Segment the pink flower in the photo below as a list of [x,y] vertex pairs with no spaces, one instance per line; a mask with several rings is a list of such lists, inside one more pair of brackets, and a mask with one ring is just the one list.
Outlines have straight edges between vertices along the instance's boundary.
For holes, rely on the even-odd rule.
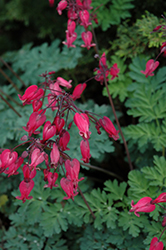
[[57,164],[60,158],[60,153],[56,144],[54,142],[53,146],[53,150],[52,148],[50,155],[51,161],[51,165],[54,166]]
[[61,77],[58,77],[57,79],[57,83],[62,86],[66,87],[68,89],[72,87],[71,82],[73,81],[71,80],[67,81]]
[[62,15],[62,10],[64,10],[67,6],[67,1],[66,0],[62,0],[58,3],[57,10],[59,15]]
[[162,226],[165,227],[166,225],[166,215],[165,215],[161,217],[164,217],[162,222]]
[[52,7],[54,6],[54,0],[49,0],[49,4],[51,8]]
[[55,124],[56,128],[56,135],[58,135],[61,131],[65,124],[65,120],[64,119],[59,117],[60,116],[56,116],[54,119],[53,123]]
[[[49,86],[49,88],[52,93],[55,99],[55,96],[57,96],[61,94],[62,94],[62,90],[59,86],[59,83],[56,81],[55,83],[51,83]],[[50,102],[49,103],[50,105]]]
[[87,86],[86,83],[82,83],[84,84],[78,84],[75,88],[72,95],[70,96],[74,101],[79,98],[81,97],[81,95],[86,87]]
[[85,178],[78,179],[80,168],[80,164],[78,160],[74,158],[74,159],[70,161],[71,160],[67,160],[65,161],[66,177],[70,180],[74,183],[75,186],[79,181],[80,181],[84,179]]
[[133,199],[131,203],[132,209],[131,207],[130,212],[134,212],[136,216],[140,217],[141,216],[137,213],[140,212],[151,212],[155,210],[155,205],[152,204],[152,199],[149,197],[143,197],[145,198],[141,198],[134,206],[134,202]]
[[48,184],[44,185],[44,188],[49,187],[51,190],[53,187],[57,187],[59,185],[54,183],[56,182],[56,181],[58,177],[58,173],[55,173],[49,172],[47,176]]
[[23,105],[29,104],[33,103],[31,102],[36,99],[37,100],[41,98],[41,96],[42,98],[44,94],[44,90],[40,88],[39,89],[37,85],[31,85],[31,86],[27,88],[23,96],[22,96],[18,94],[19,99],[23,102]]
[[115,129],[115,128],[113,124],[109,118],[105,116],[104,115],[103,119],[99,119],[99,121],[101,125],[109,135],[109,137],[111,137],[115,140],[119,139],[119,134],[118,136],[119,131]]
[[157,240],[159,239],[156,237],[154,237],[151,242],[149,250],[163,250],[164,247],[163,242]]
[[8,170],[5,170],[4,173],[9,175],[7,176],[10,177],[12,175],[16,175],[20,173],[16,171],[18,170],[18,169],[22,164],[24,160],[22,157],[19,157],[15,162],[9,165]]
[[166,42],[163,42],[161,47],[160,50],[161,52],[159,53],[163,53],[163,56],[166,57]]
[[47,107],[51,107],[52,111],[55,111],[57,108],[56,103],[57,105],[56,96],[56,95],[50,93],[50,95],[49,93],[47,97],[48,99],[48,103],[47,105],[46,103]]
[[92,47],[97,45],[94,43],[91,44],[92,38],[92,33],[89,31],[85,32],[82,32],[81,36],[83,41],[84,41],[85,44],[83,45],[80,46],[82,47],[86,47],[88,50]]
[[111,81],[112,80],[116,77],[118,77],[118,74],[120,70],[117,66],[117,63],[116,63],[111,67],[110,71],[110,75],[112,75]]
[[95,80],[97,81],[101,81],[100,82],[102,86],[104,79],[105,76],[106,80],[108,80],[108,76],[110,72],[106,63],[106,57],[105,52],[104,52],[101,57],[99,61],[99,69],[97,68],[93,71],[97,71],[97,75],[95,76]]
[[67,27],[67,31],[65,31],[69,33],[69,35],[72,35],[74,32],[76,27],[76,23],[73,21],[69,19],[68,22]]
[[62,130],[60,134],[60,137],[59,144],[62,151],[69,150],[69,148],[67,148],[67,144],[69,143],[70,139],[70,133],[69,135],[68,131],[64,130]]
[[5,165],[5,169],[6,168],[12,164],[15,163],[18,157],[18,153],[14,151],[12,152],[11,150],[7,149],[5,149],[0,156],[1,163],[1,167],[4,167]]
[[28,200],[33,198],[34,197],[30,196],[29,195],[34,186],[34,182],[35,181],[31,180],[28,182],[22,181],[19,186],[20,192],[21,192],[21,196],[18,196],[15,198],[23,201],[23,204],[28,198]]
[[32,103],[33,108],[33,112],[35,112],[39,110],[42,106],[43,102],[40,100],[34,100]]
[[146,67],[145,71],[142,71],[141,69],[141,73],[145,74],[146,78],[149,76],[153,76],[155,74],[151,73],[159,66],[159,62],[157,61],[153,61],[155,60],[151,59],[146,63]]
[[30,115],[29,120],[25,128],[24,126],[23,129],[29,133],[29,137],[30,136],[33,134],[38,134],[41,132],[35,130],[37,129],[44,124],[45,120],[46,120],[46,116],[44,115],[45,111],[43,113],[43,110],[38,111],[34,112]]
[[84,26],[85,29],[90,25],[93,23],[89,22],[89,18],[90,16],[88,11],[86,10],[82,10],[84,11],[80,11],[79,14],[81,21],[80,25]]
[[45,141],[49,139],[55,135],[56,133],[56,129],[55,125],[52,125],[50,121],[47,121],[44,126],[43,131],[43,140]]
[[156,203],[166,202],[166,192],[161,194],[156,198],[156,199],[152,201],[152,204],[158,204]]
[[81,153],[82,155],[82,159],[81,160],[86,163],[89,163],[89,160],[91,156],[90,152],[89,141],[87,140],[84,141],[83,139],[80,144]]
[[89,130],[89,120],[88,116],[84,113],[78,114],[80,113],[76,113],[74,116],[74,122],[76,125],[78,127],[80,136],[81,136],[85,139],[89,139],[90,137],[91,132]]
[[36,175],[36,169],[32,169],[28,166],[30,165],[24,165],[23,168],[24,182],[27,182],[25,183],[30,182],[30,180],[34,178]]
[[66,38],[67,42],[63,41],[65,42],[62,42],[63,44],[68,46],[68,48],[71,47],[76,47],[76,46],[72,44],[76,39],[77,38],[77,34],[75,31],[71,36],[67,31],[66,34]]
[[35,148],[32,153],[31,158],[31,162],[30,167],[32,167],[32,169],[36,168],[36,166],[43,162],[45,159],[45,152],[40,152],[42,151],[38,148]]
[[156,31],[160,30],[160,28],[164,25],[159,25],[155,27],[152,32],[156,32]]
[[70,179],[62,178],[60,182],[60,184],[62,188],[65,192],[67,195],[67,197],[62,198],[65,200],[72,198],[70,199],[74,200],[74,196],[75,196],[79,193],[77,192],[74,193],[73,185],[72,181],[68,180]]

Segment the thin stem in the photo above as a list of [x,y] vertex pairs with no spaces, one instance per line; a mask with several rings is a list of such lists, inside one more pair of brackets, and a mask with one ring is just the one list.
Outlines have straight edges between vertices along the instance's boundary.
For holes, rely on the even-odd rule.
[[14,109],[14,107],[4,98],[3,97],[0,93],[0,98],[14,111],[19,117],[23,117]]
[[129,164],[130,168],[130,170],[133,170],[133,167],[131,161],[129,152],[127,144],[123,134],[121,128],[119,121],[117,117],[115,109],[111,96],[109,92],[107,81],[105,75],[104,76],[104,80],[105,84],[109,99],[113,112],[117,125],[119,129],[119,131],[121,135],[125,148]]
[[4,95],[9,99],[19,106],[21,107],[23,106],[10,96],[8,95],[0,89],[0,92]]
[[87,201],[85,198],[85,197],[82,192],[80,188],[79,187],[78,185],[78,189],[85,203],[89,210],[92,215],[93,218],[96,219],[96,216],[94,214]]
[[23,94],[21,92],[11,79],[7,76],[5,72],[0,68],[0,73],[9,81],[19,94]]
[[[164,210],[166,210],[166,208],[165,208],[161,205],[160,204],[156,203],[156,205],[160,206],[161,208],[163,208]],[[154,203],[155,204],[155,203]]]
[[160,236],[158,240],[159,242],[163,234],[166,229],[166,227],[165,227]]
[[0,56],[0,61],[14,74],[18,80],[22,83],[24,87],[27,87],[20,77],[19,77],[15,71],[13,71],[13,69],[7,64],[9,63],[6,63]]
[[[105,74],[104,75],[104,80],[105,84],[109,99],[113,112],[115,119],[119,129],[119,131],[121,135],[123,141],[127,156],[129,164],[130,170],[134,169],[133,168],[131,161],[129,152],[127,144],[123,134],[121,128],[119,121],[116,114],[113,102],[111,96],[109,92],[108,86]],[[97,54],[99,55],[99,51],[98,49],[96,36],[94,31],[93,26],[91,26],[92,30],[92,31],[96,45]]]
[[112,172],[106,170],[102,168],[95,166],[85,163],[80,162],[80,164],[89,168],[94,169],[98,171],[100,171],[105,173],[111,176],[115,177],[121,181],[123,181],[122,177],[121,177],[118,175]]

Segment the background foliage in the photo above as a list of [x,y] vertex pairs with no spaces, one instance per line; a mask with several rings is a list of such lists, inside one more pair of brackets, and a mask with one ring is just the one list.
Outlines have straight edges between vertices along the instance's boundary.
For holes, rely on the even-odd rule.
[[[21,250],[32,249],[51,250],[118,249],[132,250],[137,249],[149,249],[150,240],[155,236],[159,236],[162,231],[161,221],[164,210],[158,207],[149,215],[141,213],[141,219],[129,212],[131,200],[136,203],[139,199],[145,196],[156,198],[161,192],[165,192],[166,166],[165,152],[166,142],[166,91],[165,87],[166,75],[165,58],[160,59],[160,67],[153,77],[146,78],[139,70],[144,70],[148,59],[155,58],[159,51],[159,47],[165,39],[161,33],[149,33],[158,25],[164,23],[161,14],[161,3],[164,10],[166,5],[163,1],[103,0],[91,1],[100,22],[95,28],[101,54],[106,51],[109,67],[116,63],[120,69],[119,77],[109,81],[109,90],[114,100],[118,116],[123,127],[123,131],[128,144],[132,160],[135,170],[129,172],[122,141],[118,142],[111,141],[104,132],[99,137],[93,126],[89,129],[93,132],[90,144],[92,157],[91,164],[108,171],[110,175],[82,166],[82,176],[87,176],[84,181],[80,182],[80,187],[92,209],[96,217],[94,221],[80,194],[73,201],[63,201],[64,194],[61,188],[57,187],[52,190],[43,188],[44,184],[42,175],[38,172],[32,193],[33,199],[23,203],[15,198],[19,193],[18,187],[22,178],[22,174],[8,178],[1,173],[0,178],[0,249]],[[81,42],[81,28],[77,29],[78,36],[76,49],[68,49],[60,43],[65,40],[66,14],[59,16],[56,11],[56,7],[50,8],[47,1],[34,0],[1,0],[0,5],[0,54],[3,59],[8,62],[24,82],[26,86],[43,82],[39,75],[47,71],[56,70],[54,77],[60,76],[66,79],[72,79],[75,86],[93,76],[93,69],[99,64],[93,56],[96,52],[92,49],[88,51],[80,48]],[[12,148],[20,142],[20,138],[25,132],[21,129],[27,122],[27,118],[32,111],[29,106],[22,107],[18,105],[18,91],[0,74],[1,92],[6,94],[2,96],[10,103],[21,116],[12,111],[4,101],[0,98],[0,138],[0,148]],[[88,85],[84,95],[78,104],[82,109],[108,116],[113,121],[113,115],[109,105],[105,88],[93,80]],[[80,142],[73,126],[71,129],[70,156],[80,158],[80,152],[75,141]],[[16,85],[23,94],[25,86],[0,62],[2,69]],[[166,237],[164,233],[161,239],[166,247]],[[47,115],[49,120],[51,115],[48,111]]]

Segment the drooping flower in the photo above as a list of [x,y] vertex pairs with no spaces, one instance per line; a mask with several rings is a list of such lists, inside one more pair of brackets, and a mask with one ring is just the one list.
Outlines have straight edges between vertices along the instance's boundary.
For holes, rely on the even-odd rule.
[[6,168],[15,162],[16,162],[16,161],[18,157],[18,153],[16,151],[12,151],[8,149],[5,149],[0,156],[1,163],[1,167],[4,167],[5,165],[5,169]]
[[82,140],[80,144],[81,153],[82,155],[82,159],[81,160],[86,163],[89,163],[89,160],[91,156],[90,152],[89,141],[87,140]]
[[118,136],[119,131],[115,129],[115,128],[113,124],[109,118],[105,116],[104,115],[103,119],[99,119],[99,122],[101,125],[109,135],[109,137],[111,137],[115,140],[119,139],[119,134]]
[[161,48],[160,49],[160,53],[163,53],[163,56],[166,57],[166,42],[163,42]]
[[88,50],[92,47],[97,45],[95,43],[91,43],[92,41],[92,33],[89,31],[85,32],[82,32],[81,36],[83,41],[84,41],[85,44],[81,45],[81,47],[86,47]]
[[80,11],[79,14],[81,21],[80,25],[84,26],[85,29],[90,25],[93,23],[89,22],[89,18],[90,16],[88,11],[86,10],[82,10],[84,11]]
[[134,202],[132,199],[131,205],[132,209],[131,207],[130,212],[134,212],[135,215],[139,217],[140,217],[140,213],[139,215],[138,212],[151,212],[155,210],[155,205],[150,202],[152,202],[152,198],[148,197],[145,197],[141,198],[134,206]]
[[84,179],[85,178],[78,179],[80,169],[80,165],[79,161],[75,158],[74,159],[70,161],[69,159],[65,161],[66,177],[74,183],[78,183],[80,181]]
[[22,97],[19,93],[18,95],[19,99],[23,102],[23,105],[30,104],[31,104],[33,100],[37,100],[41,98],[41,96],[42,98],[44,94],[44,90],[40,88],[39,89],[37,85],[31,85],[31,86],[27,88],[23,96]]
[[117,63],[116,63],[111,67],[110,72],[111,77],[112,75],[111,80],[112,80],[116,77],[118,77],[118,74],[120,70],[117,66]]
[[4,173],[9,175],[7,176],[9,177],[12,175],[16,175],[20,173],[16,171],[18,170],[18,169],[22,164],[24,160],[22,157],[18,157],[20,158],[17,158],[17,160],[8,166],[8,170],[5,170]]
[[49,121],[47,121],[44,126],[43,131],[43,140],[45,141],[49,139],[55,135],[56,133],[56,126],[51,124],[51,122]]
[[145,74],[146,78],[149,76],[153,76],[155,74],[151,73],[159,66],[159,62],[157,61],[153,61],[155,60],[151,59],[146,63],[146,67],[145,71],[142,71],[141,69],[141,73]]
[[74,122],[78,128],[79,130],[79,134],[85,139],[89,139],[90,137],[91,132],[89,130],[89,125],[90,127],[89,120],[88,116],[84,113],[78,114],[80,113],[76,113],[74,116]]
[[66,32],[69,33],[70,37],[74,32],[76,27],[76,23],[73,21],[69,19],[67,24],[67,28]]
[[32,169],[36,168],[36,166],[43,162],[45,159],[45,154],[44,150],[42,153],[41,150],[39,148],[35,148],[32,153],[31,158],[31,164],[29,165]]
[[56,182],[56,181],[58,177],[58,173],[55,173],[49,172],[47,176],[48,185],[47,183],[46,185],[45,183],[44,188],[49,187],[51,190],[53,187],[57,187],[59,185],[54,183]]
[[64,130],[62,130],[60,134],[60,137],[59,144],[62,151],[69,150],[71,149],[67,148],[67,144],[69,143],[70,139],[70,135],[68,131]]
[[19,186],[20,192],[21,192],[21,196],[18,196],[15,198],[23,201],[23,204],[28,198],[28,200],[33,198],[34,197],[30,196],[29,195],[34,186],[34,182],[35,181],[31,180],[28,182],[22,181]]
[[59,15],[62,15],[62,10],[64,10],[67,6],[67,1],[66,0],[62,0],[58,3],[57,10]]
[[34,100],[32,103],[33,108],[33,112],[35,112],[39,110],[42,106],[43,102],[40,100]]
[[158,204],[156,203],[166,202],[166,192],[161,194],[156,198],[156,199],[152,201],[152,204]]
[[27,164],[23,166],[23,170],[24,180],[26,182],[30,182],[30,180],[34,178],[36,175],[36,169],[31,169],[31,167]]
[[161,27],[163,27],[163,25],[159,25],[155,27],[152,32],[156,32],[160,30]]
[[73,81],[71,80],[67,81],[61,77],[57,77],[57,83],[62,86],[66,87],[68,89],[72,87],[71,82]]
[[55,166],[58,162],[60,158],[60,153],[56,144],[54,142],[53,147],[50,154],[51,162],[51,166]]
[[67,42],[64,41],[62,42],[65,46],[66,44],[68,48],[71,47],[75,47],[77,46],[73,45],[73,43],[76,39],[77,38],[77,34],[75,31],[71,36],[67,31],[66,34],[66,38]]
[[54,119],[53,123],[55,124],[56,128],[56,135],[58,135],[61,131],[65,124],[65,120],[62,118],[61,118],[57,115]]
[[154,237],[151,242],[149,250],[163,250],[164,247],[163,242],[159,241],[157,237]]
[[54,6],[54,0],[49,0],[49,6],[52,7]]
[[77,192],[74,193],[74,190],[72,181],[68,180],[70,179],[62,178],[60,182],[60,184],[62,188],[65,192],[67,195],[67,197],[62,198],[65,200],[72,198],[70,199],[74,200],[74,196],[75,196],[79,193]]
[[72,95],[69,96],[74,100],[74,101],[79,98],[81,97],[81,95],[86,87],[88,85],[85,83],[81,84],[78,84],[75,88]]
[[110,72],[106,63],[106,57],[105,52],[104,52],[101,57],[99,61],[99,70],[97,67],[94,71],[98,73],[95,75],[95,79],[96,81],[100,81],[101,85],[103,84],[104,79],[105,77],[107,81],[108,80],[108,76]]
[[34,112],[30,115],[29,120],[25,128],[24,126],[23,129],[29,133],[29,137],[30,136],[33,134],[38,134],[41,132],[35,130],[37,129],[44,124],[45,120],[46,120],[45,111],[43,113],[43,110],[39,110],[41,111]]

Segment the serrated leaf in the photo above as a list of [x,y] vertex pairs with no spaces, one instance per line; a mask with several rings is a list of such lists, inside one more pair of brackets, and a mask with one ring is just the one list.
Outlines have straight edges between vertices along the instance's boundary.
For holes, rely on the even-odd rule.
[[129,235],[130,233],[133,237],[137,237],[139,234],[141,230],[144,226],[144,225],[140,219],[136,216],[126,211],[122,212],[121,211],[118,223],[119,226],[123,227],[123,230],[125,230],[129,229]]
[[110,192],[109,196],[114,200],[122,200],[125,192],[126,190],[127,184],[124,182],[120,183],[120,185],[118,185],[118,181],[115,179],[113,182],[109,180],[104,183],[105,187],[106,186],[104,189],[105,191],[109,191]]

